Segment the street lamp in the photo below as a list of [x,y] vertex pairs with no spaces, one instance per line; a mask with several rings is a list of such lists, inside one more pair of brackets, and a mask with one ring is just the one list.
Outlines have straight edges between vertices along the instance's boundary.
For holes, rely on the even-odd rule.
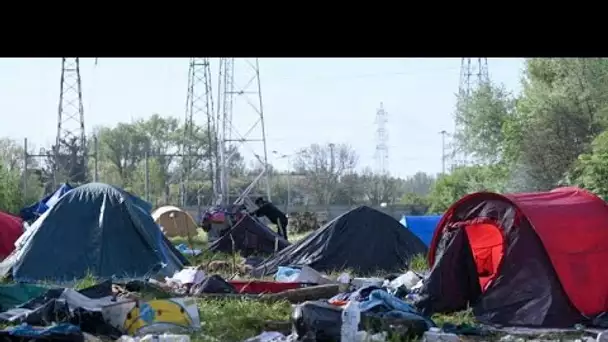
[[290,172],[291,164],[290,159],[291,155],[284,154],[280,154],[278,151],[274,150],[271,152],[280,159],[284,159],[284,157],[287,161],[287,199],[285,209],[286,212],[288,212],[291,205],[291,179],[290,181],[291,175],[291,170]]

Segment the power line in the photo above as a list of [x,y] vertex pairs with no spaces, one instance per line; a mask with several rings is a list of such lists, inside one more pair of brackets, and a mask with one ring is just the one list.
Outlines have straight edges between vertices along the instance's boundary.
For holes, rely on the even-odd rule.
[[425,70],[407,71],[400,71],[384,73],[361,74],[347,75],[328,76],[300,77],[289,76],[279,77],[273,77],[272,80],[287,80],[310,81],[317,81],[340,80],[348,80],[360,78],[388,77],[395,76],[409,76],[419,74],[441,72],[450,71],[454,71],[459,70],[459,67],[447,67],[445,68],[429,69]]

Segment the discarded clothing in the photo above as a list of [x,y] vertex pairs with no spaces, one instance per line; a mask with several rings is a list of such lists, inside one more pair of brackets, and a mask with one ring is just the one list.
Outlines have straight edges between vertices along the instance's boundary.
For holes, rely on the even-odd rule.
[[369,295],[367,300],[360,302],[360,306],[361,312],[368,312],[376,314],[381,317],[388,317],[405,319],[410,320],[424,320],[427,324],[428,328],[435,326],[434,322],[419,314],[417,310],[405,302],[388,293],[384,290],[373,290]]
[[236,288],[232,285],[224,280],[223,278],[218,275],[213,275],[208,277],[199,285],[194,286],[191,290],[191,295],[210,294],[232,294],[237,293]]
[[22,340],[27,339],[33,339],[37,340],[42,339],[51,341],[72,341],[77,342],[84,341],[84,335],[79,327],[71,324],[60,324],[42,328],[36,328],[26,324],[23,324],[18,326],[10,327],[0,331],[0,335],[5,339],[10,339],[10,337],[15,337]]
[[112,295],[112,283],[107,281],[79,291],[71,289],[57,288],[48,290],[45,294],[7,311],[0,313],[0,322],[9,324],[24,323],[35,326],[46,326],[56,323],[70,323],[79,326],[82,331],[92,334],[116,338],[120,337],[122,333],[104,321],[101,311],[101,306],[109,303]]
[[18,284],[0,285],[0,312],[12,309],[32,299],[40,296],[47,292],[50,288],[36,285],[17,283]]

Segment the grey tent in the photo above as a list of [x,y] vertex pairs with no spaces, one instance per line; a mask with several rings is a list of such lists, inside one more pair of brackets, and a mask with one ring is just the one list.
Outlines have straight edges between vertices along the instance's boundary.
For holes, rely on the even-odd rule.
[[62,196],[60,200],[37,220],[17,243],[17,249],[0,264],[0,275],[11,275],[16,281],[32,281],[53,280],[63,282],[82,278],[89,274],[102,278],[129,279],[140,278],[157,274],[171,275],[188,262],[169,242],[148,212],[136,205],[131,196],[122,190],[109,185],[98,183],[90,183],[79,187]]
[[370,274],[380,271],[391,272],[403,270],[411,259],[418,254],[426,254],[427,249],[423,242],[411,232],[403,227],[397,220],[386,214],[366,206],[362,206],[343,214],[297,243],[291,245],[252,270],[254,276],[261,276],[273,274],[279,266],[301,266],[306,265],[320,272],[344,270],[348,269],[360,275]]

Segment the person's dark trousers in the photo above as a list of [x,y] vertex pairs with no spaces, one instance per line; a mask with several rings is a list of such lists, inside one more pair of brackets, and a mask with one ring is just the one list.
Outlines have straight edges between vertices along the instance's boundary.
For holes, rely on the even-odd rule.
[[277,222],[278,230],[279,235],[283,237],[284,239],[288,241],[287,230],[288,220],[286,219],[284,220],[280,220]]

